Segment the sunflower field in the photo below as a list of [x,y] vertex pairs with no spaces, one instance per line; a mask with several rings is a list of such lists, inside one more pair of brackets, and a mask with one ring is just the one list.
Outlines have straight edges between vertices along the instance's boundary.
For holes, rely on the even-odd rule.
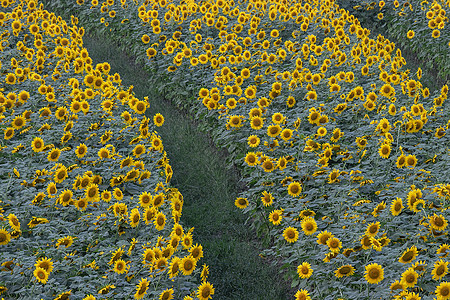
[[[22,93],[18,85],[35,84],[37,91],[25,101],[4,95],[4,146],[5,193],[20,195],[21,202],[34,205],[31,213],[22,205],[3,203],[5,228],[10,214],[16,214],[19,223],[36,217],[50,221],[27,230],[2,229],[9,257],[1,257],[9,272],[0,279],[15,284],[5,292],[16,293],[22,288],[33,294],[56,293],[71,288],[56,272],[46,270],[45,282],[33,283],[33,290],[25,288],[42,262],[49,266],[50,257],[62,273],[80,279],[76,293],[92,293],[91,284],[117,294],[112,298],[143,297],[172,299],[172,293],[189,294],[196,291],[199,299],[208,299],[215,291],[205,279],[205,266],[200,287],[181,276],[175,277],[176,287],[170,288],[175,256],[178,251],[180,273],[186,274],[186,261],[190,260],[194,268],[201,252],[178,224],[182,202],[179,192],[167,186],[171,171],[152,123],[143,113],[148,102],[134,99],[130,90],[121,92],[107,82],[107,64],[91,67],[73,42],[81,37],[84,29],[112,38],[148,69],[149,79],[167,99],[190,111],[213,136],[216,143],[229,151],[229,164],[239,166],[248,187],[234,202],[246,214],[267,248],[260,254],[276,261],[297,290],[296,300],[317,299],[450,299],[448,219],[450,200],[450,177],[448,84],[432,90],[422,84],[422,69],[408,70],[401,50],[383,35],[373,36],[355,16],[332,0],[295,1],[251,0],[109,0],[105,1],[63,0],[43,1],[48,9],[72,14],[71,26],[66,38],[70,51],[56,51],[63,40],[49,22],[34,34],[21,35],[24,30],[31,30],[36,19],[24,15],[32,1],[3,0],[1,4],[12,12],[0,16],[2,26],[8,29],[2,49],[3,93]],[[24,52],[23,63],[31,61],[39,76],[40,62],[52,59],[48,77],[19,82],[12,58]],[[442,30],[430,38],[439,43],[439,51],[419,45],[424,57],[442,65],[444,76],[448,65],[448,31]],[[151,282],[162,283],[140,295],[143,284],[147,242],[152,252]],[[429,7],[446,23],[445,11],[449,3],[411,1],[412,8]],[[154,187],[151,206],[145,207],[145,193],[139,184],[144,173]],[[145,220],[153,231],[164,223],[165,236],[152,235],[150,239],[139,231]],[[100,240],[94,245],[89,234],[73,232],[72,222],[83,223]],[[428,24],[418,20],[414,34],[429,39]],[[122,259],[130,281],[112,281],[120,271],[117,266]],[[28,239],[23,249],[13,248],[14,237]],[[53,87],[54,100],[42,87],[41,80]],[[159,263],[166,255],[156,255],[162,253],[170,254],[163,264],[170,272],[161,272]],[[41,31],[48,34],[49,40],[35,40]],[[29,100],[45,97],[45,107]],[[96,260],[100,269],[82,267]],[[28,45],[40,49],[28,56]],[[81,138],[87,155],[80,157]],[[115,200],[110,202],[102,197],[109,192]],[[58,159],[49,154],[59,150]],[[58,217],[52,224],[50,220],[56,213]],[[117,197],[116,188],[125,195]],[[167,216],[160,224],[158,217]],[[62,105],[68,106],[62,115]]]
[[8,299],[142,299],[146,297],[165,299],[209,299],[214,292],[213,286],[207,281],[208,267],[199,263],[203,255],[202,246],[194,243],[193,230],[182,226],[180,222],[184,197],[178,190],[169,186],[172,171],[160,137],[155,129],[164,123],[164,117],[158,113],[152,118],[145,115],[150,100],[136,98],[131,87],[122,87],[120,74],[110,74],[109,63],[94,64],[83,44],[84,29],[67,23],[60,17],[43,9],[42,4],[32,1],[3,1],[0,16],[1,39],[0,84],[0,124],[2,131],[0,146],[1,183],[0,204],[0,294]]

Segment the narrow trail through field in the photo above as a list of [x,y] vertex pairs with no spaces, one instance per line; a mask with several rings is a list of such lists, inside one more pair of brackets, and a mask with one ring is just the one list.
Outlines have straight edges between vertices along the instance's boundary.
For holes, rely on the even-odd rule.
[[179,189],[184,196],[185,202],[183,209],[182,221],[185,226],[194,228],[194,242],[202,244],[205,254],[200,263],[209,265],[210,273],[209,281],[214,285],[216,292],[213,299],[279,300],[294,299],[292,291],[275,268],[259,256],[261,247],[246,223],[245,218],[234,205],[238,180],[237,175],[226,169],[224,154],[215,149],[208,137],[197,129],[192,120],[156,93],[148,82],[146,72],[111,42],[104,39],[85,36],[84,43],[95,63],[106,61],[110,63],[112,73],[118,72],[121,76],[124,86],[133,85],[137,97],[141,99],[147,95],[150,100],[150,117],[159,112],[165,117],[165,124],[157,130],[162,137],[164,146],[174,172],[171,184]]

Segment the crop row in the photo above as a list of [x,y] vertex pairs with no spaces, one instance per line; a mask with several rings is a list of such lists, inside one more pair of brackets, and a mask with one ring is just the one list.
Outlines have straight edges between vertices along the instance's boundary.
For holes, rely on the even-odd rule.
[[194,244],[193,231],[180,223],[184,201],[181,193],[169,185],[173,173],[156,128],[164,124],[164,117],[158,113],[153,118],[146,115],[150,100],[136,98],[131,87],[123,87],[119,74],[110,74],[110,64],[104,63],[94,64],[83,44],[84,29],[67,23],[59,16],[46,10],[36,1],[3,1],[0,16],[0,122],[2,133],[0,141],[0,294],[8,299],[140,299],[147,297],[169,300],[175,298],[194,299],[210,299],[215,290],[207,280],[209,268],[199,262],[203,255],[202,245]]
[[406,60],[396,45],[382,36],[372,37],[355,17],[332,1],[242,1],[224,0],[195,2],[157,0],[92,2],[60,0],[47,3],[53,9],[70,11],[87,30],[113,38],[147,68],[151,80],[167,98],[192,112],[212,134],[219,145],[230,151],[230,163],[240,166],[249,188],[236,199],[236,206],[247,213],[258,233],[268,244],[262,254],[280,262],[297,290],[296,299],[450,299],[450,284],[448,280],[448,214],[450,187],[448,183],[449,139],[448,85],[433,91],[421,84],[422,71],[405,69]]

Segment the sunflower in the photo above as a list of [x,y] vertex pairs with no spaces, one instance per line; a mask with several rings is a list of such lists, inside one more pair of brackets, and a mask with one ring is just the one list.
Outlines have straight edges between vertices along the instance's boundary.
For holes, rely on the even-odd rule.
[[35,137],[32,142],[31,145],[34,152],[39,152],[43,151],[44,147],[45,147],[43,139],[38,137]]
[[446,229],[445,228],[448,226],[448,223],[444,216],[442,214],[438,215],[434,214],[434,215],[429,217],[430,223],[430,225],[433,229],[441,231]]
[[202,245],[195,244],[195,245],[190,248],[189,251],[194,259],[198,261],[199,259],[203,257],[203,249]]
[[413,246],[405,250],[402,254],[399,259],[399,262],[404,263],[404,264],[412,262],[416,257],[418,254],[417,248],[414,244]]
[[215,291],[212,284],[208,282],[204,281],[198,288],[197,292],[197,296],[199,300],[204,300],[211,299],[214,294]]
[[81,198],[77,200],[76,200],[74,204],[77,209],[81,211],[85,211],[87,206],[88,205],[87,200],[86,198]]
[[435,293],[437,297],[438,300],[445,300],[450,299],[450,283],[448,282],[441,282],[439,286],[436,287]]
[[395,292],[397,290],[401,290],[403,291],[407,288],[399,281],[397,280],[393,282],[390,286],[390,290],[393,292]]
[[316,232],[317,228],[317,224],[313,217],[305,217],[301,222],[301,226],[303,231],[305,235],[311,235]]
[[49,273],[44,269],[40,267],[36,267],[36,268],[33,273],[36,279],[37,280],[41,283],[46,284],[46,283],[48,279]]
[[419,276],[417,272],[414,269],[410,268],[404,272],[402,273],[401,280],[400,282],[407,288],[412,288],[417,282]]
[[389,158],[390,152],[391,152],[391,148],[389,144],[386,143],[384,144],[380,147],[378,152],[381,157],[385,159]]
[[260,143],[260,139],[256,135],[252,135],[248,137],[247,142],[249,146],[253,148],[257,147]]
[[334,253],[338,253],[342,247],[342,243],[341,242],[338,238],[334,237],[327,239],[327,246],[328,246],[330,251]]
[[134,299],[136,299],[138,300],[143,298],[147,292],[147,291],[149,284],[149,280],[148,282],[147,278],[141,278],[141,279],[137,286],[136,287],[136,292],[134,295]]
[[43,257],[37,261],[36,262],[34,266],[35,266],[37,270],[37,268],[41,268],[45,270],[48,274],[52,272],[53,268],[53,263],[50,258],[49,260],[47,257]]
[[312,275],[313,271],[310,264],[307,262],[303,262],[302,264],[297,267],[297,273],[299,276],[299,277],[303,279],[308,278]]
[[351,265],[344,265],[340,267],[335,271],[335,275],[337,278],[341,278],[345,276],[349,276],[353,275],[355,270],[353,266]]
[[258,159],[256,155],[256,153],[252,152],[248,152],[245,157],[245,162],[250,166],[254,166],[258,165]]
[[3,228],[0,228],[0,245],[7,245],[11,239],[11,236],[9,232]]
[[197,261],[190,255],[185,257],[181,260],[180,266],[181,272],[182,270],[183,275],[189,275],[195,270]]
[[12,125],[13,128],[19,130],[17,129],[21,129],[26,123],[26,119],[22,116],[16,116],[13,120],[11,125]]
[[302,191],[302,187],[300,183],[297,181],[292,181],[288,186],[288,194],[294,197],[295,197],[299,196]]
[[90,295],[88,295],[81,300],[96,300],[95,295],[94,297],[91,293]]
[[106,148],[102,148],[97,152],[98,156],[101,160],[104,159],[108,158],[110,157],[110,153],[108,149]]
[[311,296],[310,298],[309,293],[307,290],[301,289],[303,290],[298,290],[295,295],[295,300],[311,300]]
[[66,291],[68,292],[63,292],[58,295],[54,300],[66,300],[70,298],[68,297],[72,294],[71,291]]
[[285,228],[283,232],[283,236],[286,241],[290,243],[293,243],[297,241],[299,236],[299,233],[297,229],[289,226],[290,227]]
[[71,190],[67,190],[67,189],[62,192],[61,193],[58,198],[57,202],[63,205],[63,206],[67,206],[71,203],[72,199],[73,193]]
[[159,300],[171,300],[173,299],[173,295],[174,291],[171,287],[171,289],[167,289],[162,292],[159,297]]
[[[9,127],[5,129],[4,134],[4,139],[7,140],[11,139],[14,135],[14,128],[10,127]],[[36,151],[34,152],[38,152],[40,151]],[[34,148],[33,149],[34,151]]]
[[68,236],[61,238],[57,240],[56,247],[59,248],[61,246],[65,246],[66,248],[70,247],[73,243],[73,237],[69,236]]
[[119,259],[115,261],[114,266],[114,272],[116,272],[118,274],[122,274],[127,273],[128,269],[127,263],[123,260],[121,259]]
[[133,210],[132,208],[129,219],[130,221],[129,223],[131,227],[137,227],[139,223],[140,219],[140,214],[138,209],[136,208],[134,208]]
[[61,150],[57,148],[52,148],[54,149],[50,150],[47,156],[47,160],[53,162],[54,162],[58,161],[61,151]]
[[393,216],[395,216],[399,215],[404,207],[402,200],[402,199],[397,197],[397,198],[392,201],[390,210]]
[[17,217],[13,214],[9,214],[7,218],[9,222],[9,224],[13,230],[20,231],[20,223]]
[[282,210],[273,210],[269,215],[269,221],[272,222],[273,225],[279,225],[281,222],[283,217],[282,214]]
[[154,124],[159,127],[163,125],[164,123],[164,118],[162,114],[158,113],[154,116],[153,120]]
[[331,238],[335,237],[334,236],[331,232],[325,231],[321,231],[317,236],[317,243],[323,245],[327,245],[327,241]]
[[409,30],[407,33],[407,37],[408,39],[412,39],[414,37],[415,33],[413,30]]
[[54,175],[54,180],[56,183],[60,183],[64,181],[68,176],[67,168],[63,165],[60,165],[60,166],[56,171]]
[[152,196],[151,194],[147,192],[143,192],[139,197],[139,202],[141,206],[141,207],[145,208],[149,207],[152,202]]
[[365,275],[364,277],[368,283],[373,284],[377,284],[383,280],[384,276],[384,271],[381,265],[377,264],[378,263],[374,263],[366,266],[365,267]]
[[449,262],[441,260],[435,262],[434,267],[431,273],[433,275],[432,278],[437,281],[443,278],[448,272],[448,266]]
[[417,163],[417,159],[415,155],[409,155],[405,157],[406,166],[409,168],[414,168]]
[[408,157],[402,154],[397,158],[396,163],[397,168],[404,168],[402,167],[406,166],[406,157]]
[[160,193],[156,195],[153,198],[152,205],[156,208],[160,207],[164,202],[165,198],[163,193]]
[[250,124],[252,129],[257,130],[261,129],[263,127],[264,123],[263,119],[261,117],[257,116],[250,118]]
[[266,158],[261,165],[261,166],[265,172],[271,172],[275,169],[275,165],[272,161],[271,159],[267,158]]
[[166,221],[166,217],[163,212],[158,212],[155,217],[153,222],[156,229],[159,231],[163,229],[164,229]]
[[268,191],[263,191],[263,197],[262,195],[261,200],[264,206],[271,206],[273,203],[273,199],[274,199],[271,193],[267,192]]
[[376,236],[380,228],[380,222],[373,222],[369,224],[366,229],[365,234],[372,237]]

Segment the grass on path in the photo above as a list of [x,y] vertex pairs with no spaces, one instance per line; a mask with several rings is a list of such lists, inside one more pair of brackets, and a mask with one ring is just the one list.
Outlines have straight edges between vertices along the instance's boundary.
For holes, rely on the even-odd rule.
[[85,36],[84,42],[94,63],[109,62],[111,66],[111,72],[120,74],[124,85],[133,85],[137,97],[141,99],[145,96],[149,97],[150,106],[149,111],[150,117],[159,112],[165,117],[165,124],[157,130],[162,137],[164,146],[174,172],[171,184],[179,189],[185,199],[182,221],[187,227],[194,227],[194,241],[203,245],[204,257],[200,262],[209,265],[211,275],[209,281],[214,285],[216,292],[213,299],[278,300],[293,299],[293,293],[276,269],[259,256],[261,248],[253,233],[245,223],[246,217],[233,205],[238,189],[238,176],[226,168],[224,154],[216,149],[209,138],[199,131],[189,117],[161,97],[147,80],[146,72],[112,43],[104,38]]

